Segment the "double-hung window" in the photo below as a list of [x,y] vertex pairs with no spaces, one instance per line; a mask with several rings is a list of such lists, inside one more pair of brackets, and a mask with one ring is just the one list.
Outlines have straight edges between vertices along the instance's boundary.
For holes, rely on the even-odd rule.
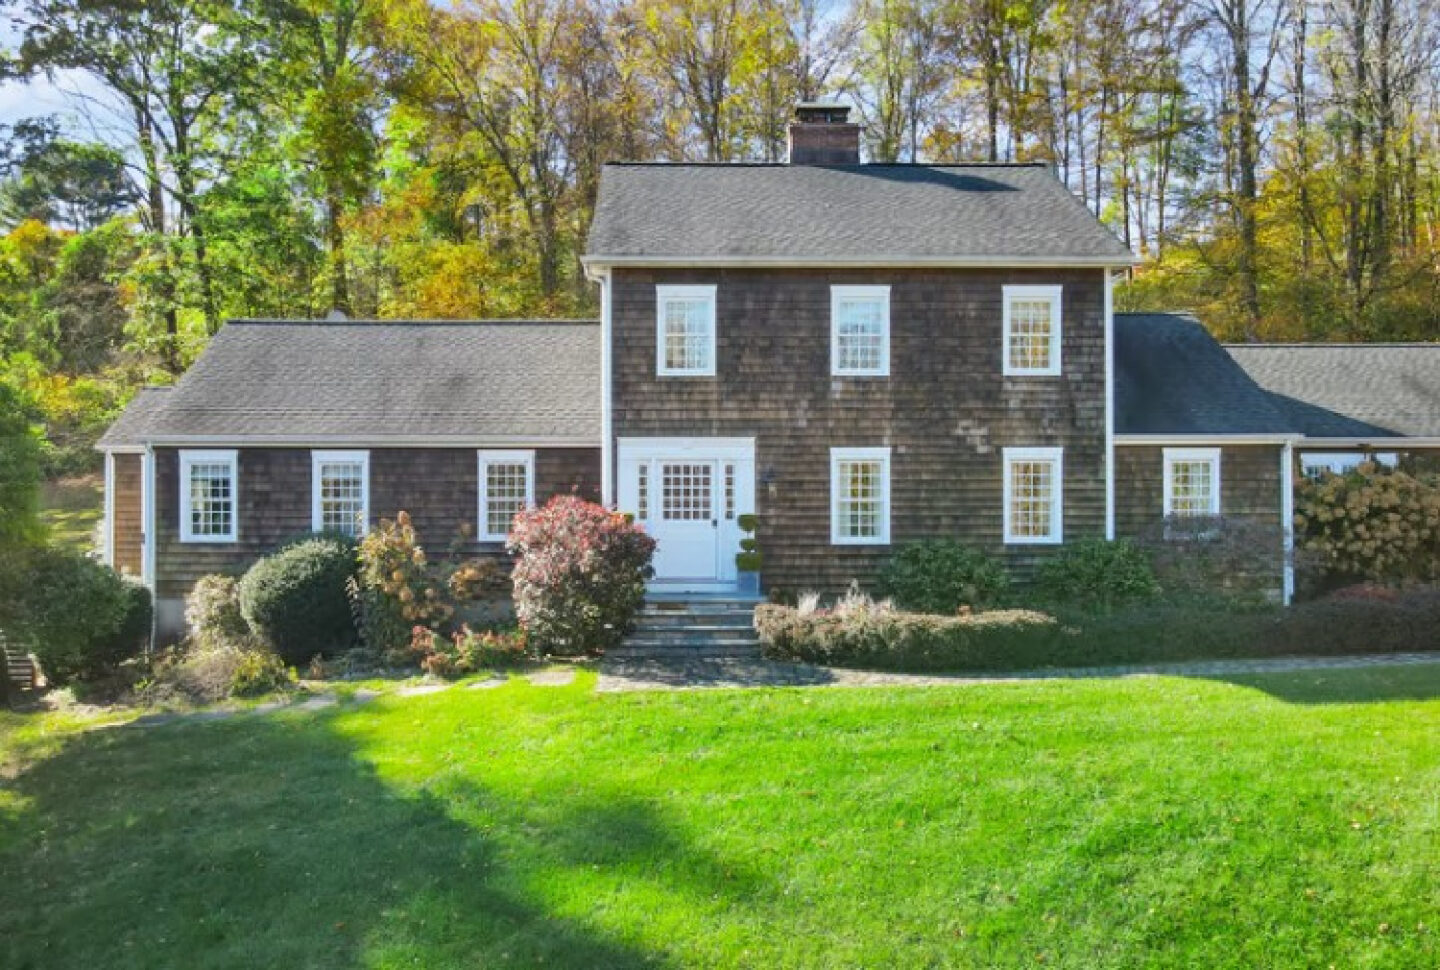
[[661,376],[715,376],[716,370],[716,285],[662,285],[657,287],[657,374]]
[[1008,376],[1054,376],[1061,374],[1061,285],[1015,285],[1003,287],[1003,375]]
[[365,451],[313,451],[312,456],[312,529],[317,532],[332,532],[352,536],[362,535],[368,528],[369,506],[369,453]]
[[1221,450],[1217,448],[1165,448],[1163,456],[1163,512],[1166,517],[1217,517],[1221,514],[1220,493],[1220,470]]
[[1063,450],[1059,448],[1005,448],[1003,452],[1004,472],[1003,484],[1004,520],[1004,541],[1008,544],[1057,544],[1063,542]]
[[187,450],[180,452],[180,529],[182,542],[235,542],[238,538],[238,460],[236,451]]
[[888,376],[890,364],[890,286],[839,285],[831,288],[831,376]]
[[504,542],[510,533],[515,516],[524,509],[534,504],[534,451],[480,451],[479,456],[479,517],[478,540],[484,542]]
[[831,448],[831,542],[837,545],[889,544],[890,539],[890,448]]

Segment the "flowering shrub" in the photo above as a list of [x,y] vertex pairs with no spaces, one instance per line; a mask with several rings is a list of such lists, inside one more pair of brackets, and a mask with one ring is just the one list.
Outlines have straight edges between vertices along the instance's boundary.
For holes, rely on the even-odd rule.
[[351,589],[351,598],[362,640],[370,648],[396,657],[404,652],[414,627],[438,631],[446,630],[464,605],[504,588],[501,567],[487,560],[460,557],[457,544],[439,561],[431,561],[421,544],[408,512],[401,511],[394,520],[383,520],[361,540],[359,548],[360,569]]
[[486,631],[473,631],[465,626],[448,637],[422,626],[416,626],[412,632],[411,649],[423,671],[436,676],[455,676],[492,668],[514,666],[532,657],[524,630]]
[[1440,580],[1440,476],[1410,473],[1384,468],[1368,461],[1349,473],[1302,481],[1296,491],[1297,544],[1309,561],[1330,577],[1379,581]]
[[508,545],[517,558],[512,576],[517,617],[537,647],[575,652],[593,652],[614,645],[627,630],[643,600],[655,542],[624,515],[572,496],[557,496],[542,507],[525,511],[516,517]]

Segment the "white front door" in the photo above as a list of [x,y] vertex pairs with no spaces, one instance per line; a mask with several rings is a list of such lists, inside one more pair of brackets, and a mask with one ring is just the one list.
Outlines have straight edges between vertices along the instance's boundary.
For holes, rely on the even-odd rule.
[[633,514],[638,522],[656,541],[653,585],[667,591],[716,589],[736,582],[735,556],[741,535],[737,516],[754,510],[754,442],[749,439],[700,439],[620,439],[617,458],[619,509]]
[[684,459],[656,461],[652,466],[655,470],[654,508],[650,529],[657,542],[654,564],[656,577],[671,581],[713,582],[719,580],[719,513],[716,507],[717,466],[713,461]]

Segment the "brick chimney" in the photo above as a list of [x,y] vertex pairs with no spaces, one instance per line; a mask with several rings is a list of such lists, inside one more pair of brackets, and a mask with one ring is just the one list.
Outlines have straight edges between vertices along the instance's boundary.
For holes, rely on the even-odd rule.
[[795,119],[789,126],[789,164],[812,165],[855,165],[860,163],[859,147],[861,126],[848,121],[850,106],[835,102],[802,102],[796,106]]

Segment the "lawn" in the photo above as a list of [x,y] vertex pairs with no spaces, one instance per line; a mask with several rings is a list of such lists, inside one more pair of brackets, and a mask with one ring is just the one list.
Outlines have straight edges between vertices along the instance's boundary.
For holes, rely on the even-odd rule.
[[0,967],[17,968],[396,967],[1436,967],[1440,959],[1440,665],[1212,679],[1148,678],[914,689],[825,689],[596,695],[587,676],[573,687],[506,686],[217,721],[88,731],[11,714],[0,719]]
[[42,490],[42,518],[54,543],[81,553],[87,553],[94,547],[95,531],[103,513],[104,495],[103,479],[98,475],[86,475],[46,482]]

